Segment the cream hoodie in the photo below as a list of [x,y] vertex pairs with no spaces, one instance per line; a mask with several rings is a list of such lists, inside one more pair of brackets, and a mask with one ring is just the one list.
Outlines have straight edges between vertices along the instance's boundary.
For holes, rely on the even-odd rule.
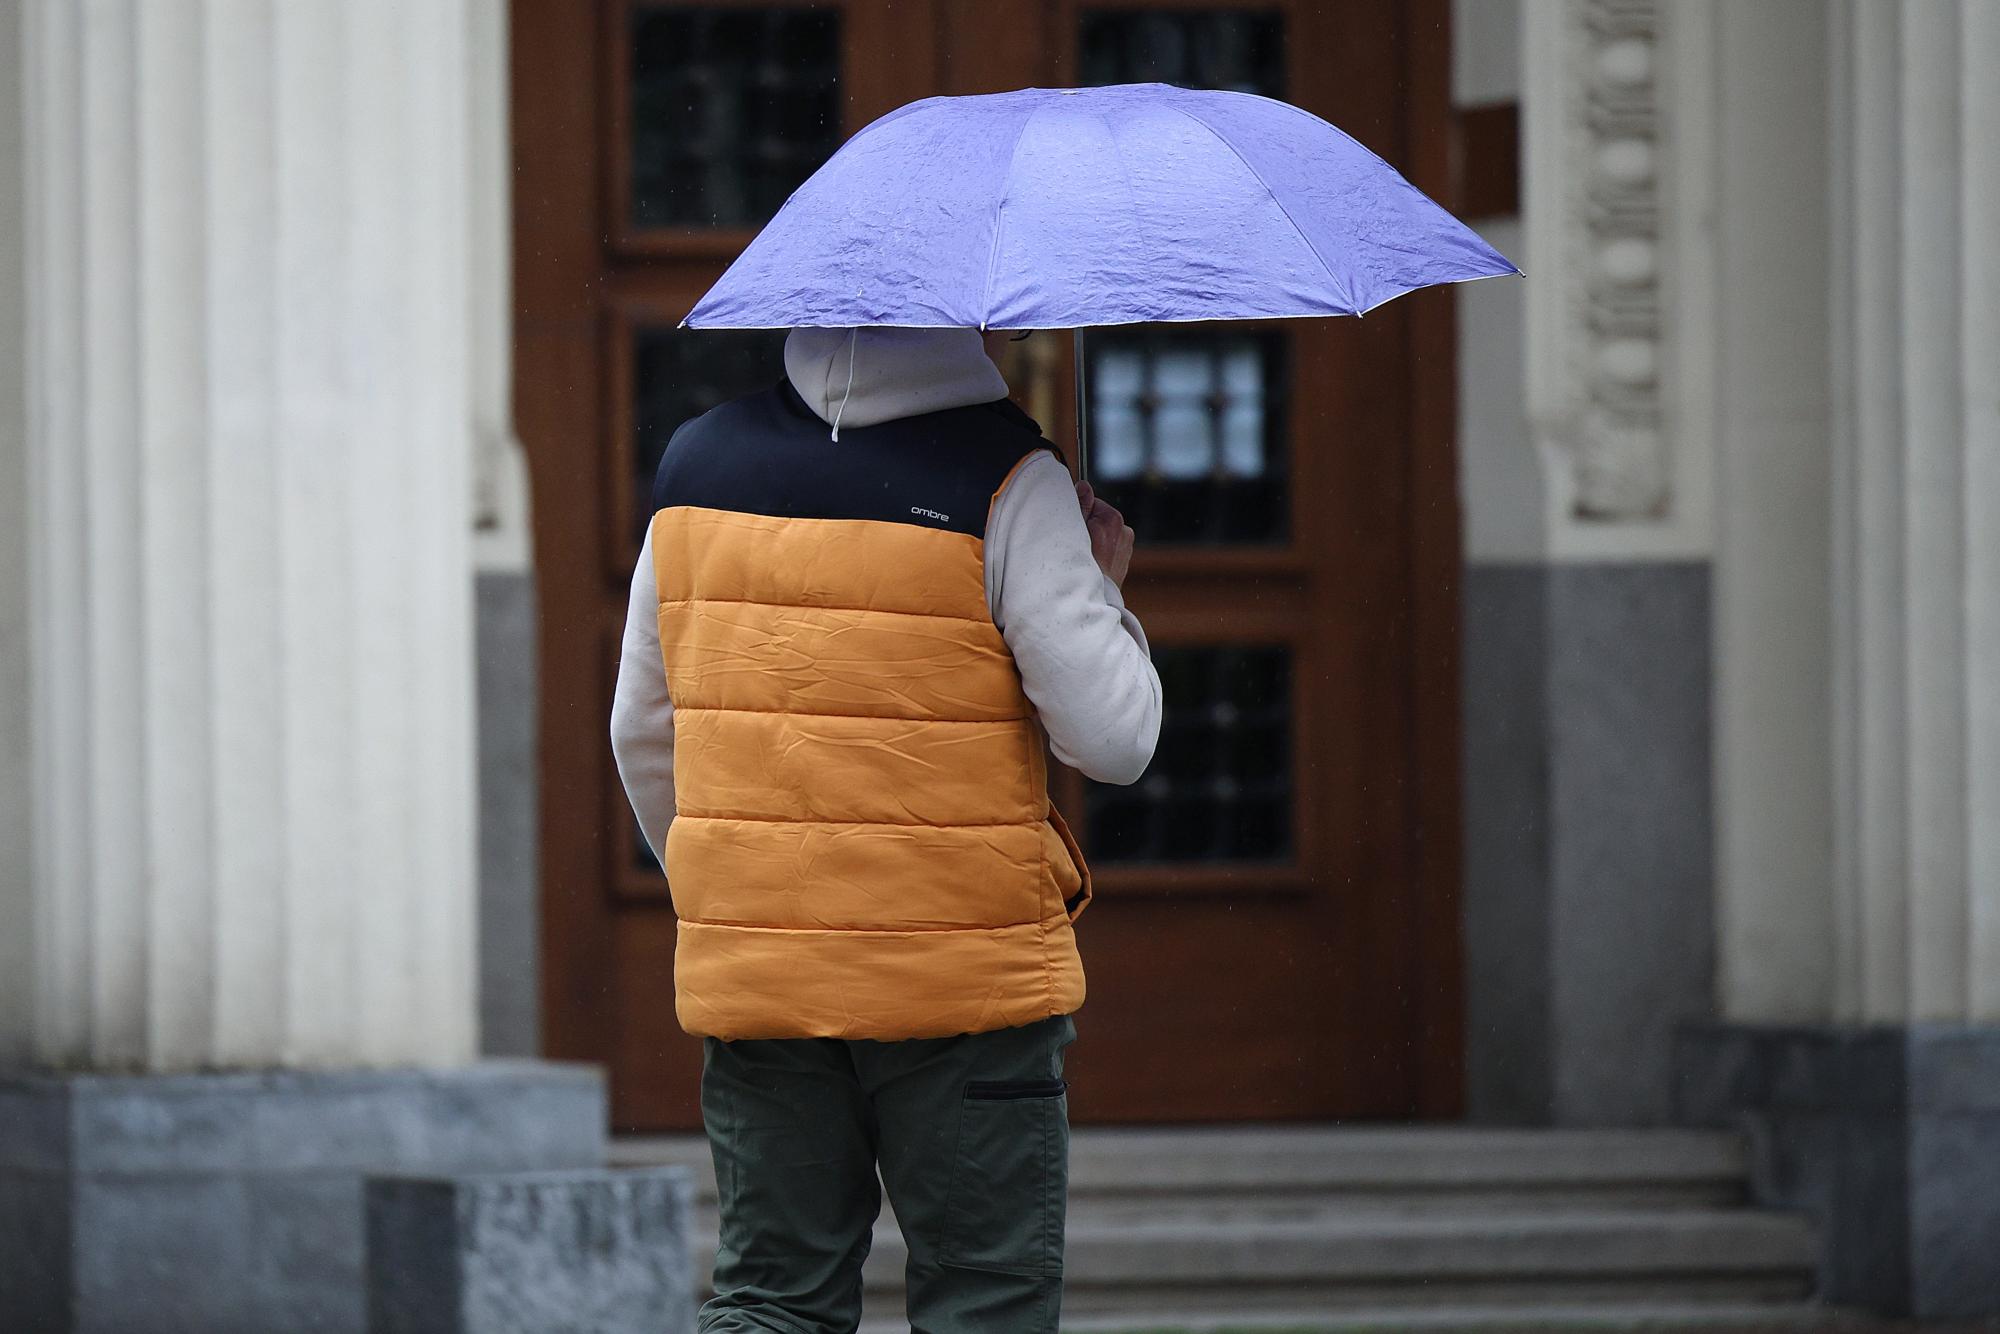
[[[1040,450],[1001,489],[990,512],[985,540],[986,599],[1059,760],[1100,781],[1128,785],[1140,776],[1154,753],[1162,714],[1161,688],[1140,623],[1095,563],[1071,478],[1061,462]],[[974,329],[802,329],[790,333],[784,350],[788,379],[807,404],[832,426],[853,427],[1002,398],[1008,389]],[[629,800],[657,858],[673,813],[671,707],[658,635],[655,573],[649,538],[635,568],[611,720],[611,744]]]

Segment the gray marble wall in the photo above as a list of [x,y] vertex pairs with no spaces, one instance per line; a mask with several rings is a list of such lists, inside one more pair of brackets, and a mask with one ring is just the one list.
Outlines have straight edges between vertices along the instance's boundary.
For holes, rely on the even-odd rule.
[[1464,907],[1469,1111],[1476,1120],[1538,1123],[1552,1115],[1554,1082],[1551,1042],[1549,784],[1547,693],[1547,567],[1539,565],[1477,565],[1468,567],[1463,587]]
[[1927,1317],[2000,1317],[2000,1028],[1933,1024],[1842,1027],[1829,1025],[1755,1026],[1704,1023],[1684,1026],[1676,1044],[1676,1112],[1683,1123],[1744,1130],[1753,1149],[1753,1189],[1760,1204],[1809,1213],[1823,1239],[1819,1293],[1829,1301]]
[[487,573],[476,578],[479,805],[479,1011],[482,1053],[493,1056],[532,1056],[538,1051],[537,729],[536,618],[533,579],[528,573]]
[[1477,1120],[1566,1124],[1656,1125],[1670,1119],[1670,1041],[1677,1023],[1713,1012],[1709,568],[1701,562],[1603,563],[1472,564],[1467,571],[1464,608],[1465,892],[1469,1109]]
[[222,1073],[155,1075],[0,1073],[0,1328],[54,1334],[269,1334],[284,1331],[361,1334],[367,1329],[362,1182],[369,1176],[592,1170],[605,1164],[608,1111],[603,1075],[596,1068],[535,1062],[492,1062],[456,1070]]
[[374,1178],[366,1186],[369,1334],[530,1334],[534,1331],[587,1330],[594,1334],[689,1334],[695,1327],[698,1298],[690,1251],[693,1223],[693,1176],[686,1167],[624,1168],[581,1171]]

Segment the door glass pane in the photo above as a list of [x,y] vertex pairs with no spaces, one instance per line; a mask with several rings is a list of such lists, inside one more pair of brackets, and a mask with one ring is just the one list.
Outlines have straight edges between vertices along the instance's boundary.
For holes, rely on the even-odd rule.
[[1079,16],[1080,82],[1087,85],[1133,82],[1163,82],[1193,88],[1223,89],[1283,97],[1283,15],[1271,11],[1176,8],[1166,9],[1083,10]]
[[629,455],[634,512],[628,517],[635,544],[642,539],[652,515],[651,492],[662,454],[675,429],[685,421],[735,397],[769,387],[783,377],[784,331],[688,331],[666,326],[643,326],[633,332],[633,434]]
[[[1284,542],[1289,532],[1283,410],[1288,373],[1282,335],[1209,327],[1092,331],[1086,338],[1090,478],[1109,501],[1124,511],[1142,541],[1152,544],[1248,544]],[[1283,97],[1284,15],[1272,10],[1175,8],[1082,9],[1077,22],[1081,84],[1153,81]]]
[[1165,709],[1159,745],[1145,776],[1130,787],[1086,783],[1088,853],[1095,862],[1283,861],[1292,851],[1291,662],[1287,648],[1260,646],[1156,646],[1152,655],[1163,685]]
[[640,5],[632,11],[630,33],[630,223],[637,227],[748,227],[761,225],[839,145],[840,13],[793,6],[675,7]]
[[1121,512],[1146,544],[1250,544],[1282,542],[1288,535],[1288,492],[1284,440],[1284,340],[1280,333],[1158,327],[1092,331],[1085,337],[1090,481]]

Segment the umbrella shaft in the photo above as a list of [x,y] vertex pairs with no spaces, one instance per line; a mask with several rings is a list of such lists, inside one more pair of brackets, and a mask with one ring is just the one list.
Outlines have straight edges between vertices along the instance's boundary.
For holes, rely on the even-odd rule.
[[1074,375],[1075,389],[1075,443],[1077,476],[1080,481],[1088,481],[1088,468],[1086,446],[1087,431],[1086,370],[1083,329],[1079,327],[1073,330]]

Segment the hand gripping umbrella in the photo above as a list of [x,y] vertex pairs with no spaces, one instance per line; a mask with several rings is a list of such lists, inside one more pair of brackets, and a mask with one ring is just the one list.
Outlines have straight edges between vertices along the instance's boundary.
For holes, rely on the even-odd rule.
[[925,99],[893,111],[858,132],[794,194],[683,321],[695,329],[879,326],[1078,330],[1078,469],[1083,468],[1082,328],[1098,325],[1363,314],[1409,290],[1520,271],[1373,153],[1330,124],[1290,104],[1250,94],[1135,84]]

